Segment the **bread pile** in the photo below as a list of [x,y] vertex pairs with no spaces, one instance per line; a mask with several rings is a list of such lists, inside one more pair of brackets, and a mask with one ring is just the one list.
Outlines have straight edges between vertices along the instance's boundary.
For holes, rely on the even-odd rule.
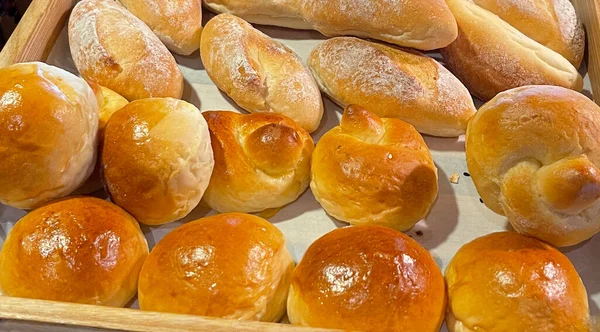
[[[0,203],[31,211],[14,225],[0,252],[0,290],[8,296],[123,307],[137,294],[141,310],[279,323],[286,314],[294,325],[362,331],[438,331],[445,320],[450,331],[588,331],[589,307],[585,287],[572,263],[555,248],[583,243],[600,231],[600,108],[583,94],[579,70],[585,46],[584,30],[568,0],[542,1],[485,0],[373,1],[343,0],[172,0],[80,0],[68,19],[69,48],[79,76],[40,62],[16,64],[0,70]],[[442,274],[434,255],[404,233],[428,216],[445,181],[423,135],[465,139],[466,160],[474,184],[486,207],[506,217],[515,231],[491,234],[464,244]],[[283,231],[263,218],[304,196],[334,220],[349,224],[319,237],[295,263],[298,248],[288,247]],[[182,99],[184,88],[190,89],[177,62],[184,56],[197,61],[215,85],[240,111],[205,110]],[[305,61],[292,48],[255,28],[252,23],[318,31],[328,37],[315,47]],[[189,223],[162,227],[169,233],[150,248],[144,234],[151,234],[151,228],[183,219]],[[344,109],[339,122],[333,110],[325,110],[323,94]],[[216,13],[202,26],[202,6]],[[440,49],[444,62],[420,52]],[[83,196],[102,189],[109,200]],[[488,102],[477,111],[472,95]],[[323,128],[328,118],[337,125]]]

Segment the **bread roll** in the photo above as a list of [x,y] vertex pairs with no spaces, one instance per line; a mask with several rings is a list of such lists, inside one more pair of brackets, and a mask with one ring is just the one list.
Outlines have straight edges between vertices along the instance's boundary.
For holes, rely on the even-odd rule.
[[142,310],[188,314],[243,320],[254,320],[274,322],[279,321],[285,313],[285,304],[288,292],[293,265],[293,261],[285,245],[285,238],[279,230],[265,220],[255,216],[237,213],[232,213],[203,218],[183,225],[165,236],[154,248],[144,265],[140,274],[139,291],[139,303]]
[[222,90],[244,109],[250,112],[270,112],[282,114],[291,118],[307,131],[312,132],[318,128],[323,114],[322,98],[315,80],[296,54],[289,48],[265,35],[244,21],[230,14],[221,14],[210,20],[206,25],[202,33],[201,50],[202,60],[208,74],[218,88]]
[[6,239],[0,253],[0,284],[4,295],[19,297],[120,307],[125,306],[136,293],[139,272],[148,253],[148,246],[136,220],[120,208],[109,202],[94,197],[75,197],[54,202],[34,210],[17,222]]
[[96,161],[98,118],[98,106],[93,91],[85,81],[61,69],[41,63],[22,63],[0,69],[0,151],[0,202],[19,208],[28,209],[34,208],[50,200],[66,196],[82,185],[92,172]]
[[360,105],[381,117],[399,118],[412,124],[422,133],[438,136],[454,137],[464,134],[468,120],[476,111],[469,92],[458,79],[436,61],[416,52],[403,51],[392,47],[348,37],[341,37],[327,40],[314,49],[307,62],[322,91],[343,107],[352,104]]
[[396,119],[382,119],[358,106],[352,105],[345,109],[340,125],[330,130],[319,140],[312,157],[310,186],[315,197],[328,214],[340,220],[353,224],[375,224],[394,228],[400,230],[408,230],[428,213],[438,194],[437,170],[432,159],[431,154],[423,139],[411,125]]
[[448,292],[448,303],[446,319],[447,326],[450,332],[493,331],[587,332],[588,306],[586,290],[577,272],[567,257],[549,245],[535,239],[512,232],[503,232],[488,235],[477,239],[465,245],[459,250],[446,269],[445,274]]
[[466,152],[469,171],[480,195],[487,206],[498,214],[506,215],[515,230],[538,238],[555,246],[575,245],[591,237],[600,230],[600,119],[600,108],[585,96],[564,88],[548,86],[529,86],[510,90],[500,94],[482,107],[469,124],[466,140]]
[[117,2],[113,0],[83,0],[76,5],[71,14],[68,27],[70,48],[74,63],[84,79],[95,82],[112,90],[131,100],[153,97],[166,97],[181,98],[183,90],[183,76],[174,59],[167,49],[147,26]]
[[417,0],[411,1],[399,0],[377,1],[343,0],[275,0],[254,1],[232,0],[202,0],[206,7],[213,11],[221,13],[229,13],[239,16],[252,23],[274,25],[300,29],[314,29],[328,36],[351,35],[360,37],[377,39],[399,45],[425,50],[431,50],[447,46],[457,37],[457,26],[454,17],[443,0]]
[[316,327],[362,331],[396,331],[435,332],[439,331],[443,320],[446,301],[444,280],[441,272],[429,252],[403,233],[377,226],[357,226],[337,229],[323,236],[312,244],[293,273],[288,300],[288,316],[292,324]]
[[[530,0],[519,1],[520,13],[498,13],[505,17],[510,17],[510,22],[519,21],[516,27],[470,0],[446,0],[453,12],[459,25],[459,35],[456,41],[441,51],[450,69],[455,73],[474,95],[483,100],[489,100],[502,91],[526,85],[556,85],[580,91],[583,85],[583,81],[576,68],[560,54],[534,40],[543,40],[542,36],[546,32],[541,32],[530,37],[525,34],[531,29],[542,31],[552,31],[556,28],[556,24],[552,25],[533,23],[531,21],[540,22],[535,14],[540,10],[552,11],[550,1],[538,1],[546,3],[534,6]],[[565,24],[563,28],[573,30],[572,36],[577,35],[577,23],[572,26]],[[564,0],[558,0],[554,3],[562,3],[561,8],[571,6]],[[530,28],[522,31],[517,30],[523,25],[530,25]],[[565,13],[558,17],[564,19],[563,15],[573,18],[572,14]],[[517,3],[509,0],[495,0],[499,2]],[[552,36],[551,41],[559,40],[557,36]],[[485,0],[478,0],[477,3],[485,3]],[[523,16],[530,17],[526,21]],[[576,41],[580,37],[573,37]],[[535,13],[530,15],[529,10]]]
[[106,127],[104,145],[102,156],[104,182],[112,201],[134,215],[139,222],[149,225],[158,225],[174,221],[187,215],[198,205],[209,182],[214,163],[208,128],[206,122],[197,108],[186,102],[169,98],[155,98],[134,101],[115,113],[110,119]]
[[143,1],[135,0],[120,0],[121,3],[131,12],[147,24],[166,46],[170,50],[178,54],[185,55],[189,55],[199,48],[202,28],[202,15],[201,0],[177,0],[173,1],[155,0],[147,0]]
[[203,113],[209,127],[215,160],[215,168],[205,194],[204,199],[209,206],[218,212],[257,212],[272,208],[279,208],[294,201],[308,188],[310,177],[310,157],[315,146],[309,134],[290,119],[282,115],[269,113],[244,115],[226,111],[210,111]]

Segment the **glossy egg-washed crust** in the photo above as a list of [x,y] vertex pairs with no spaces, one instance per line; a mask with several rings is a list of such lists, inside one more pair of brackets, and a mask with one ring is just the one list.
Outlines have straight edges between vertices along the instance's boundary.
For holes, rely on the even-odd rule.
[[402,230],[408,230],[428,213],[438,193],[437,171],[430,152],[420,134],[409,124],[397,119],[382,119],[358,106],[350,105],[344,112],[340,125],[327,132],[319,141],[312,156],[311,177],[311,189],[317,200],[329,214],[340,220],[354,224],[378,224]]
[[468,167],[475,185],[485,204],[497,213],[506,215],[516,230],[541,239],[556,246],[567,246],[579,243],[591,237],[600,230],[600,109],[597,105],[582,94],[564,88],[547,86],[528,86],[507,91],[500,94],[482,107],[469,123],[466,139],[466,154]]
[[540,331],[581,332],[588,331],[588,302],[585,288],[576,270],[567,257],[551,246],[533,238],[511,232],[503,232],[488,235],[477,239],[463,246],[454,257],[446,269],[445,274],[448,289],[447,326],[451,332],[493,331]]
[[378,226],[354,226],[335,230],[325,235],[311,245],[294,271],[288,301],[288,317],[293,324],[308,326],[363,331],[399,331],[430,332],[439,331],[443,320],[446,301],[444,281],[440,269],[428,251],[406,235],[391,229]]
[[209,127],[215,162],[214,170],[204,198],[210,207],[220,212],[258,212],[268,209],[281,207],[294,201],[308,188],[310,177],[310,159],[314,146],[311,136],[291,119],[279,114],[269,113],[242,114],[226,111],[209,111],[203,113]]
[[148,253],[148,245],[136,220],[116,205],[97,198],[87,197],[74,197],[50,203],[31,212],[17,222],[5,241],[0,254],[0,283],[3,294],[10,296],[79,303],[122,307],[129,302],[136,292],[139,272]]
[[285,239],[280,231],[264,219],[250,215],[237,213],[230,213],[203,218],[186,224],[167,234],[154,248],[143,267],[140,275],[139,288],[139,302],[142,310],[146,310],[238,319],[268,321],[278,321],[285,314],[285,306],[293,265],[293,261],[285,246]]

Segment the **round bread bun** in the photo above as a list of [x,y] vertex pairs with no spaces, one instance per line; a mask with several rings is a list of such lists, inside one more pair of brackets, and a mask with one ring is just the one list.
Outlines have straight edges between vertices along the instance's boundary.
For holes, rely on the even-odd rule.
[[139,291],[139,303],[142,310],[188,314],[244,320],[252,320],[276,322],[280,320],[285,312],[285,304],[288,292],[293,263],[291,256],[286,248],[284,236],[277,228],[261,218],[247,214],[231,213],[203,218],[183,225],[165,236],[154,248],[145,263],[140,274]]
[[444,317],[444,310],[446,302],[444,281],[440,270],[430,253],[415,241],[404,234],[381,226],[364,225],[337,229],[323,236],[312,244],[293,273],[288,300],[288,316],[292,324],[315,327],[364,331],[402,331],[428,332],[439,331]]
[[583,95],[564,88],[548,86],[527,86],[504,92],[483,106],[469,123],[466,138],[466,152],[468,168],[477,189],[485,204],[496,213],[506,215],[516,231],[538,238],[555,246],[568,246],[577,244],[591,237],[600,230],[600,115],[600,107]]
[[96,161],[98,118],[98,105],[93,91],[85,81],[59,68],[36,62],[17,64],[0,69],[0,149],[0,202],[22,209],[31,209],[51,200],[66,196],[82,185],[92,172]]
[[423,139],[413,126],[399,119],[381,118],[359,106],[351,105],[345,109],[340,125],[327,132],[319,141],[312,156],[311,177],[310,186],[315,197],[328,214],[342,221],[354,224],[375,224],[394,228],[402,231],[410,229],[417,222],[427,215],[437,196],[438,190],[437,169],[434,164],[431,154]]
[[533,238],[513,232],[500,232],[481,237],[463,246],[454,257],[446,269],[445,274],[448,292],[448,301],[446,321],[449,332],[496,331],[511,331],[578,332],[588,331],[588,303],[586,290],[577,272],[567,257],[551,246]]
[[34,210],[17,222],[6,239],[0,253],[0,284],[4,295],[19,297],[110,306],[123,307],[132,299],[136,292],[139,272],[148,253],[148,246],[138,224],[134,218],[112,203],[94,197],[74,197],[53,202]]
[[106,127],[102,155],[103,179],[112,201],[129,212],[141,223],[149,225],[159,225],[174,221],[186,216],[198,205],[208,185],[214,164],[213,154],[207,124],[199,110],[187,102],[170,98],[141,99],[130,103],[112,115]]
[[310,176],[310,157],[315,146],[310,135],[292,120],[283,115],[272,113],[257,113],[245,115],[227,111],[209,111],[202,113],[208,122],[215,159],[215,168],[203,200],[213,209],[220,212],[258,212],[268,209],[281,207],[294,201],[308,188]]

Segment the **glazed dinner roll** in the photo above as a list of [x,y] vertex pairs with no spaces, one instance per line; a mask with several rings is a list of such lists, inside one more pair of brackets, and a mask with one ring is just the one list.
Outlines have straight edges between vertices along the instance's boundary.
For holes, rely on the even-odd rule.
[[428,251],[408,236],[397,231],[379,226],[364,225],[337,229],[321,237],[310,246],[293,272],[287,305],[289,319],[292,324],[315,327],[363,331],[403,331],[428,332],[439,331],[444,317],[444,310],[446,302],[444,282],[441,271]]
[[202,15],[201,0],[178,0],[172,1],[150,0],[141,1],[137,0],[120,0],[121,3],[130,11],[149,26],[152,30],[169,49],[178,54],[185,55],[189,55],[199,48],[202,28]]
[[435,60],[413,51],[405,51],[381,44],[374,43],[351,37],[340,37],[326,40],[313,50],[308,60],[308,65],[316,78],[321,90],[342,107],[352,104],[359,105],[381,117],[398,118],[414,125],[419,132],[432,135],[454,137],[464,134],[469,119],[476,111],[471,97],[468,91],[456,77]]
[[577,90],[582,90],[583,82],[577,70],[569,60],[578,65],[583,54],[584,42],[582,28],[570,3],[566,0],[524,0],[516,2],[511,0],[446,0],[456,18],[459,28],[458,38],[450,45],[442,50],[442,54],[449,68],[455,73],[474,95],[483,100],[489,100],[502,91],[526,85],[555,85]]
[[145,263],[140,274],[139,291],[139,303],[142,310],[188,314],[243,320],[251,320],[275,322],[280,320],[286,311],[286,302],[293,265],[293,261],[285,245],[285,238],[279,230],[262,218],[240,213],[230,213],[203,218],[183,225],[165,236],[154,248]]
[[485,204],[496,213],[506,215],[515,230],[538,238],[555,246],[575,245],[591,237],[600,230],[600,158],[600,108],[585,96],[564,88],[548,86],[527,86],[504,92],[480,108],[478,114],[470,121],[466,137],[466,152],[468,168],[477,189]]
[[36,209],[17,222],[6,239],[0,253],[0,283],[3,295],[28,298],[120,307],[124,306],[132,299],[136,292],[139,272],[148,253],[148,246],[137,222],[134,218],[112,203],[94,197],[74,197],[53,202]]
[[112,0],[83,0],[75,6],[70,16],[68,25],[69,43],[72,57],[76,67],[84,79],[95,82],[112,90],[131,100],[153,97],[166,97],[181,98],[183,90],[183,76],[172,55],[150,28],[116,1]]
[[174,221],[186,216],[198,205],[209,182],[214,165],[214,161],[207,124],[199,110],[187,102],[170,98],[151,98],[132,102],[114,114],[107,124],[102,155],[103,179],[112,201],[129,212],[141,223],[149,225],[159,225]]
[[23,209],[34,208],[48,201],[68,195],[83,184],[93,171],[96,159],[98,119],[98,105],[93,91],[85,81],[59,68],[36,62],[17,64],[0,69],[0,171],[0,203]]
[[260,113],[245,115],[227,111],[210,111],[202,113],[208,124],[215,161],[215,165],[209,185],[204,196],[204,201],[213,209],[219,212],[258,212],[268,209],[282,207],[294,201],[308,188],[310,177],[310,159],[314,146],[311,136],[290,119],[282,115],[271,113]]
[[223,14],[215,17],[208,22],[203,30],[200,50],[203,63],[208,75],[219,89],[223,91],[240,106],[250,112],[269,112],[282,114],[291,118],[307,131],[312,132],[318,128],[324,111],[322,98],[318,87],[309,70],[292,50],[279,42],[272,39],[241,19],[229,14]]
[[432,50],[446,46],[456,39],[457,33],[457,25],[451,11],[443,0],[414,0],[410,1],[400,0],[375,1],[353,0],[279,0],[248,1],[240,0],[203,0],[204,5],[210,10],[221,13],[231,13],[253,23],[273,25],[301,29],[314,29],[328,36],[351,35],[366,38],[376,39],[403,46],[425,50]]
[[551,246],[535,239],[513,232],[501,232],[483,236],[463,246],[456,254],[446,269],[445,276],[448,293],[446,324],[450,332],[491,331],[538,331],[542,332],[588,331],[588,303],[586,290],[576,270],[567,257]]
[[438,192],[437,171],[430,152],[421,136],[412,126],[400,120],[380,118],[358,106],[350,105],[345,109],[340,125],[332,129],[322,136],[317,145],[312,156],[310,186],[315,197],[328,214],[342,221],[354,224],[375,224],[394,228],[403,231],[409,229],[426,216],[435,201]]

